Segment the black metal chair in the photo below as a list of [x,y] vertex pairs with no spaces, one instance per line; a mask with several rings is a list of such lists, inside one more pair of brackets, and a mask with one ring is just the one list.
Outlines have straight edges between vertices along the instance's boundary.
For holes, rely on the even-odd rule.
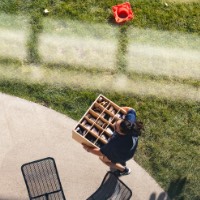
[[28,163],[22,165],[21,168],[22,173],[24,178],[30,200],[66,200],[62,187],[54,159],[50,157],[49,157],[42,159],[38,160]]
[[100,186],[87,200],[128,200],[131,198],[132,194],[132,193],[131,189],[122,182],[114,173],[109,171],[110,172],[107,172]]

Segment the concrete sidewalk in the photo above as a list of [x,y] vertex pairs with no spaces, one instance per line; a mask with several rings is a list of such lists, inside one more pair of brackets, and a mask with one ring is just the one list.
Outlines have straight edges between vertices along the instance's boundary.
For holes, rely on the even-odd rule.
[[[99,186],[104,176],[109,169],[109,168],[101,163],[97,157],[84,151],[81,145],[72,139],[71,131],[76,126],[77,122],[69,118],[64,115],[42,106],[25,100],[0,93],[0,200],[28,200],[28,195],[21,171],[21,165],[25,163],[47,157],[52,157],[55,159],[58,170],[65,195],[67,200],[84,200],[92,194]],[[132,199],[137,200],[155,200],[162,196],[162,200],[167,199],[167,195],[157,183],[149,176],[147,172],[140,167],[137,163],[132,160],[127,163],[133,171],[129,176],[122,177],[121,180],[130,187],[133,193]]]

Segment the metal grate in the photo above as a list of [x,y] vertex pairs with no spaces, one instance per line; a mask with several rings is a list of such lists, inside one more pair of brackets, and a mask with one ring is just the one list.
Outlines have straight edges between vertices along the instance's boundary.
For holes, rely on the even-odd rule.
[[111,172],[107,172],[100,186],[87,200],[128,200],[131,198],[132,194],[132,193],[131,189],[127,186],[116,176]]
[[22,172],[27,188],[30,200],[65,200],[65,198],[64,194],[60,180],[56,166],[55,161],[53,158],[48,157],[43,159],[24,164],[21,168]]

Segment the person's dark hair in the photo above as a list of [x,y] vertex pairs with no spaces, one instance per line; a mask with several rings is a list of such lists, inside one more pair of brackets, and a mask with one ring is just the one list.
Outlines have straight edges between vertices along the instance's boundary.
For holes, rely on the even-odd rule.
[[120,128],[123,133],[126,134],[134,134],[139,136],[141,135],[141,131],[144,130],[144,127],[142,122],[140,121],[136,121],[135,123],[131,124],[130,121],[126,120],[123,120],[120,124]]

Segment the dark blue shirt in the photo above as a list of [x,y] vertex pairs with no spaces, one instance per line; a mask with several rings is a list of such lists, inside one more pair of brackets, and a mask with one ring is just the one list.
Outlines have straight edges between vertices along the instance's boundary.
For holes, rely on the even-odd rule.
[[[102,154],[103,154],[110,160],[114,163],[120,163],[124,164],[127,161],[132,158],[136,150],[138,143],[138,138],[133,132],[133,134],[121,135],[117,133],[114,133],[112,137],[110,139],[107,144],[103,146],[100,150]],[[125,117],[125,119],[131,121],[129,122],[134,123],[136,120],[136,112],[132,109],[130,109]]]
[[127,119],[132,125],[136,120],[136,113],[134,109],[130,109],[127,113],[125,117],[126,121]]

